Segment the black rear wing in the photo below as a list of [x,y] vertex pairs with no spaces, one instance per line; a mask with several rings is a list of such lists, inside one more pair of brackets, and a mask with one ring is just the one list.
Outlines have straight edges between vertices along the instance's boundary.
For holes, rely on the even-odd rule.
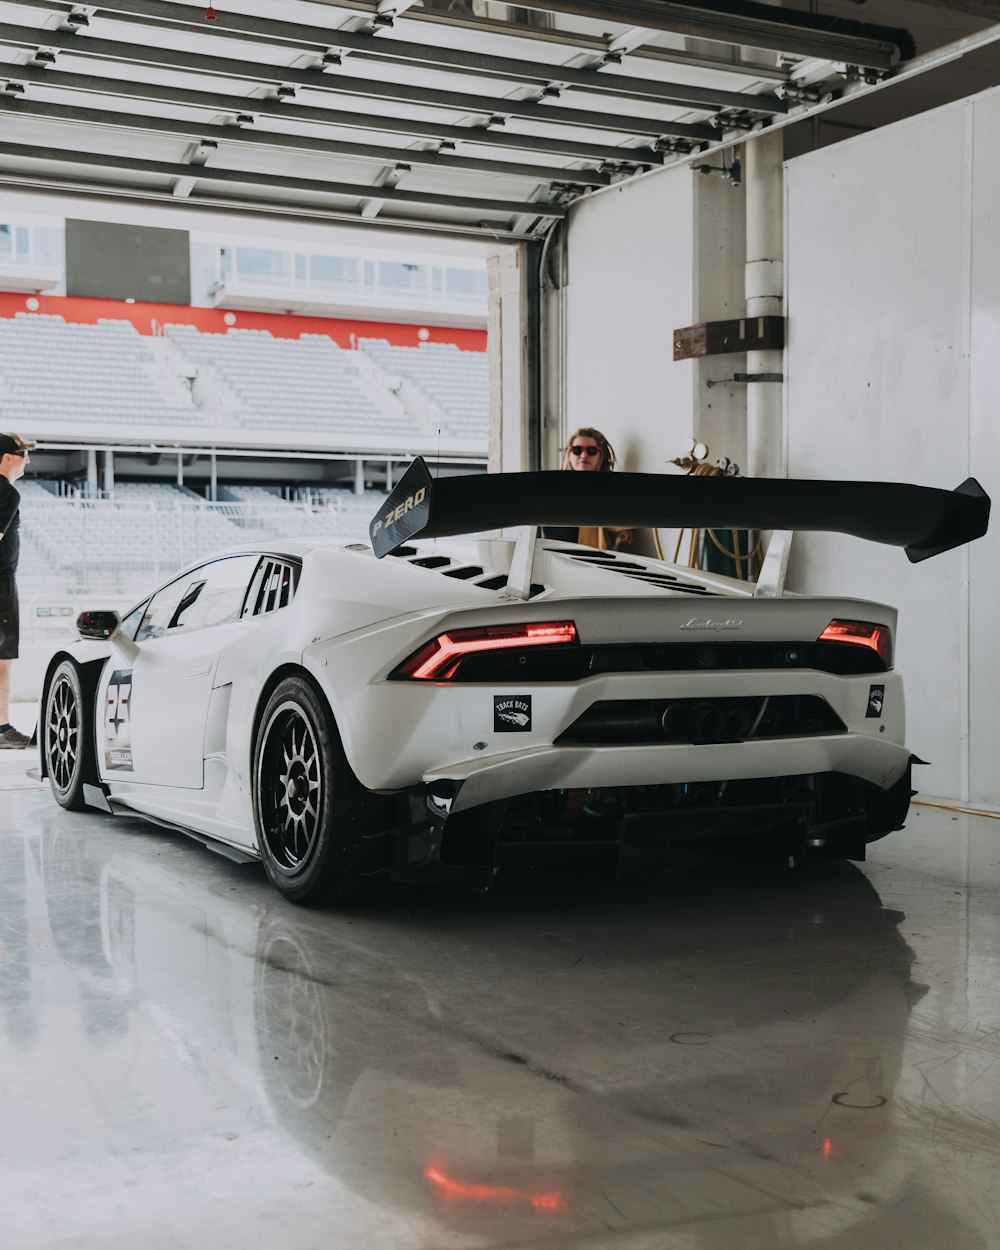
[[592,473],[557,471],[469,475],[432,479],[424,459],[416,458],[368,527],[375,556],[381,558],[415,536],[430,538],[515,526],[596,526],[833,531],[904,548],[911,562],[917,562],[979,538],[987,531],[991,501],[977,481],[970,477],[953,491],[893,482],[821,481],[624,473]]

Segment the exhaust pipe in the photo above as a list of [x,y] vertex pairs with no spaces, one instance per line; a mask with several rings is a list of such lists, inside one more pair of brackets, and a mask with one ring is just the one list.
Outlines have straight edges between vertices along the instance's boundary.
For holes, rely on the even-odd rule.
[[741,739],[746,737],[751,725],[751,715],[746,709],[736,708],[728,711],[725,718],[725,737],[735,739]]
[[661,723],[666,737],[672,741],[690,741],[693,734],[693,721],[691,708],[682,703],[668,704],[662,716]]
[[661,722],[663,731],[668,740],[691,742],[719,740],[737,740],[745,738],[751,730],[753,719],[750,711],[743,707],[724,707],[704,701],[693,705],[681,702],[669,704],[663,712]]
[[726,725],[726,714],[722,709],[713,704],[705,702],[695,705],[692,714],[694,733],[695,739],[717,739],[723,736]]

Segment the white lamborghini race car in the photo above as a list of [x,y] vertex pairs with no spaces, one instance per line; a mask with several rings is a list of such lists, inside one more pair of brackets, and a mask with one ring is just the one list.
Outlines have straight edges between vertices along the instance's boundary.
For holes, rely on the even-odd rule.
[[[297,902],[343,902],[366,896],[388,879],[490,879],[504,860],[593,855],[696,838],[753,839],[794,857],[810,847],[861,860],[867,843],[902,825],[911,796],[901,677],[892,668],[893,608],[860,600],[784,595],[782,543],[775,541],[757,585],[649,559],[539,538],[536,526],[606,525],[837,530],[900,546],[917,561],[985,533],[990,501],[972,478],[954,492],[890,483],[831,483],[617,474],[503,474],[434,480],[418,459],[370,524],[370,542],[292,539],[225,552],[171,579],[128,613],[84,612],[77,625],[82,639],[55,654],[44,678],[40,734],[42,770],[62,807],[136,812],[240,860],[260,859],[278,891]],[[517,539],[448,537],[511,525],[524,526]]]

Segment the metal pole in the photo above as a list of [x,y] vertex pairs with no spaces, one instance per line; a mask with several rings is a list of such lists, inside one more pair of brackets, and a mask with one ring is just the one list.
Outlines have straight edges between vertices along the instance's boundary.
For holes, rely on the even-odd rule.
[[541,266],[545,250],[539,241],[522,244],[525,261],[523,269],[523,331],[525,347],[525,412],[524,431],[526,439],[526,459],[529,470],[536,471],[542,469],[542,423],[545,361],[541,343],[544,312],[542,299],[543,281]]
[[[783,314],[783,133],[777,130],[752,138],[745,144],[746,244],[745,292],[747,318]],[[757,382],[751,380],[747,385],[747,467],[749,476],[787,477],[787,465],[783,420],[782,383],[778,381]],[[747,352],[747,373],[751,376],[765,374],[782,376],[783,352],[779,350]]]

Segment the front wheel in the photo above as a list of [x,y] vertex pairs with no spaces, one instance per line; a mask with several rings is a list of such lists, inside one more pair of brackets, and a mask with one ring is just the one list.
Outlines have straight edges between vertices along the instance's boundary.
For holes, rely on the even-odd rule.
[[371,897],[385,884],[388,855],[383,836],[385,801],[363,789],[348,764],[336,728],[321,698],[306,679],[292,675],[278,684],[264,708],[255,733],[253,763],[253,811],[258,846],[267,875],[281,894],[296,903],[348,903]]
[[87,805],[83,796],[83,785],[97,783],[97,773],[92,737],[88,730],[88,705],[77,666],[69,659],[62,661],[56,669],[49,686],[44,708],[42,750],[51,790],[56,801],[67,810],[83,810]]

